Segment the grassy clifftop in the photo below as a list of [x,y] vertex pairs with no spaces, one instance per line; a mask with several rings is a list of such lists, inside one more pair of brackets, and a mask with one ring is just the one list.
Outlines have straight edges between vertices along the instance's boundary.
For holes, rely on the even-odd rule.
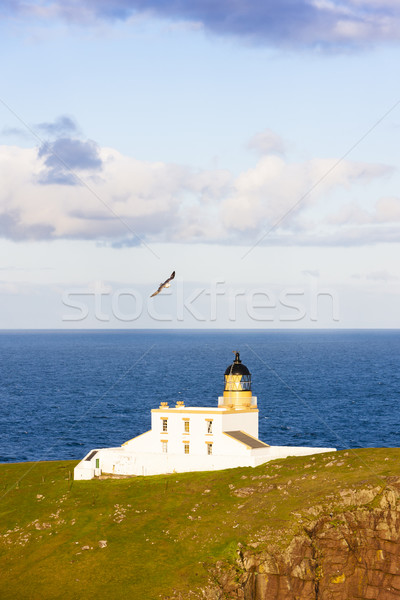
[[213,566],[217,561],[229,562],[235,559],[239,543],[247,547],[271,542],[284,547],[307,522],[326,512],[334,519],[335,501],[343,497],[344,490],[385,488],[388,477],[400,474],[400,449],[365,449],[278,460],[254,469],[244,468],[215,472],[73,482],[71,478],[75,461],[0,465],[0,599],[106,598],[110,600],[128,598],[144,600],[173,597],[189,598],[189,592],[206,586]]

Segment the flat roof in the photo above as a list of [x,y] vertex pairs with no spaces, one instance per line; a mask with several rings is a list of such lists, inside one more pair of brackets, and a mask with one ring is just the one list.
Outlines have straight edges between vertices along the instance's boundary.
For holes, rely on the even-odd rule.
[[225,431],[224,433],[229,436],[244,444],[253,449],[260,448],[264,448],[269,447],[269,445],[257,439],[242,431]]
[[254,413],[258,412],[258,408],[254,407],[235,409],[227,407],[188,407],[182,406],[180,407],[166,407],[151,409],[151,412],[160,412],[165,413],[169,412],[178,413],[204,413],[227,414],[231,414],[247,412]]

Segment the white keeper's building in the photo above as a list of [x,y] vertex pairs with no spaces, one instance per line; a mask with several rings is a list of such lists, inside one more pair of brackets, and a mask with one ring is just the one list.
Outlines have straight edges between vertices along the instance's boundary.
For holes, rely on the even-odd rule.
[[218,407],[186,407],[183,401],[178,401],[171,408],[165,401],[151,411],[151,430],[144,433],[124,443],[121,447],[97,449],[92,450],[74,469],[74,480],[91,479],[102,474],[139,475],[150,475],[196,471],[218,470],[245,466],[254,467],[274,459],[290,456],[308,455],[336,450],[332,448],[323,448],[279,446],[271,446],[258,439],[258,417],[257,398],[251,394],[251,374],[245,365],[241,363],[239,352],[236,352],[235,361],[225,370],[225,388],[222,396],[218,398]]

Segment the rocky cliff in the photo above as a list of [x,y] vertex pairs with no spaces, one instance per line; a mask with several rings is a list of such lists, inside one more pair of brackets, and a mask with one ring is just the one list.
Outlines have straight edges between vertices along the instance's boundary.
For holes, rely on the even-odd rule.
[[228,563],[221,562],[210,568],[210,584],[200,595],[207,600],[235,599],[242,600],[398,600],[400,596],[400,477],[391,476],[375,488],[369,484],[366,488],[341,490],[336,494],[327,496],[324,503],[308,509],[302,514],[295,515],[300,530],[284,548],[278,541],[280,535],[264,533],[263,539],[238,547],[236,561]]

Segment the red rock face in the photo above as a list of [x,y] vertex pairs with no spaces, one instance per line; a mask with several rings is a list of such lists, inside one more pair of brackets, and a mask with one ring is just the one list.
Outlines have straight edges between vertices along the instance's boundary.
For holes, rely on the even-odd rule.
[[328,516],[321,516],[305,527],[303,535],[294,537],[290,544],[284,551],[271,549],[257,554],[257,550],[239,548],[237,566],[228,568],[220,563],[213,571],[212,577],[216,584],[203,591],[200,597],[210,600],[400,600],[400,496],[397,487],[388,487],[382,492],[380,488],[343,492],[340,499],[344,510]]

